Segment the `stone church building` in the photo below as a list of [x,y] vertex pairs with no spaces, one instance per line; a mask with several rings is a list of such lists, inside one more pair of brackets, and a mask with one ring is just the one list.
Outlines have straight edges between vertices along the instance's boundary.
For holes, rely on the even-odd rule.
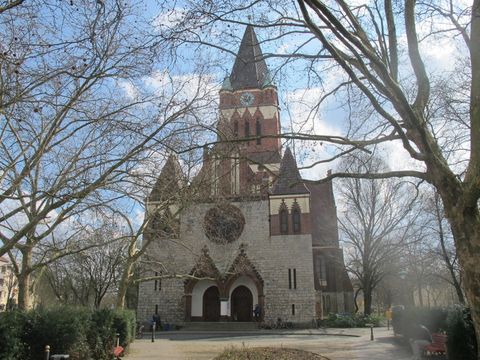
[[164,323],[178,323],[194,321],[253,321],[253,309],[259,303],[263,320],[272,322],[279,318],[296,323],[309,323],[331,312],[343,313],[353,311],[353,289],[345,269],[342,251],[339,247],[336,208],[331,182],[320,184],[308,183],[302,180],[295,158],[289,148],[282,149],[279,135],[281,131],[277,89],[272,81],[253,28],[247,26],[230,76],[226,78],[220,91],[219,116],[217,128],[219,142],[214,147],[204,150],[202,169],[186,187],[180,164],[173,155],[169,158],[147,200],[147,215],[150,219],[143,240],[152,242],[147,255],[143,259],[145,275],[156,276],[165,275],[165,279],[147,281],[140,284],[137,314],[139,319],[150,319],[153,313],[158,313]]

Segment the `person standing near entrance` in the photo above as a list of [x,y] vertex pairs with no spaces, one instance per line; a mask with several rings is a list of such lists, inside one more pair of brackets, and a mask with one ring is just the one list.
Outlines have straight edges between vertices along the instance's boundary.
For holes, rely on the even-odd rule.
[[261,308],[259,304],[256,304],[253,312],[254,314],[254,318],[256,322],[260,321],[261,315]]

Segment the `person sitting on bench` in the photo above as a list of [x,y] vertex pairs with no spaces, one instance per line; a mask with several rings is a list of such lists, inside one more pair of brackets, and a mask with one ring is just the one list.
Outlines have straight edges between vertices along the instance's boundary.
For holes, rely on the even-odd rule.
[[424,347],[432,343],[432,336],[429,330],[425,326],[421,325],[416,325],[414,331],[414,338],[409,339],[413,354],[412,360],[421,360]]

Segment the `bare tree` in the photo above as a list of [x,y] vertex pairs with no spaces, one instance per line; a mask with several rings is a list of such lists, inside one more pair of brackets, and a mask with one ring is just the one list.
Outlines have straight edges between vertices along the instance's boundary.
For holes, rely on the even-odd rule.
[[[156,37],[155,25],[143,16],[136,4],[114,0],[97,2],[79,1],[68,4],[39,0],[19,4],[0,13],[0,30],[5,36],[1,45],[0,82],[0,159],[2,170],[0,174],[0,254],[21,255],[18,271],[19,281],[19,308],[29,308],[30,276],[42,267],[69,253],[70,249],[63,233],[65,224],[74,224],[91,211],[99,211],[123,196],[130,180],[130,174],[144,158],[180,145],[179,138],[195,134],[205,125],[196,120],[200,117],[205,123],[205,116],[198,113],[211,102],[200,71],[194,76],[176,76],[169,71],[170,58],[160,50],[166,45]],[[159,83],[159,87],[149,85],[149,81]],[[32,264],[34,258],[43,260]]]
[[121,227],[116,224],[106,224],[101,229],[97,229],[91,234],[82,234],[79,238],[84,247],[89,243],[92,247],[58,260],[49,265],[45,275],[49,284],[58,300],[68,304],[80,304],[86,306],[100,307],[103,299],[107,293],[116,293],[124,258],[124,249],[128,238],[119,233]]
[[[396,270],[392,265],[395,258],[401,257],[401,250],[409,239],[410,231],[412,204],[415,199],[410,188],[415,195],[414,185],[392,179],[375,180],[369,179],[345,179],[340,182],[339,192],[344,202],[342,215],[339,220],[342,237],[347,253],[347,270],[352,274],[364,296],[364,314],[369,315],[372,310],[372,300],[373,292],[386,275],[390,274]],[[376,172],[386,168],[379,158],[356,158],[351,156],[344,159],[343,167],[345,171],[360,172]]]

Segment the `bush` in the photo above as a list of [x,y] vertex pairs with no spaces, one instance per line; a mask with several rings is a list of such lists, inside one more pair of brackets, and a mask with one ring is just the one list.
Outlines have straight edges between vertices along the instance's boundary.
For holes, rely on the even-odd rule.
[[380,326],[381,322],[383,321],[383,317],[379,315],[373,314],[366,316],[362,314],[354,314],[356,315],[348,314],[330,314],[326,319],[322,321],[321,325],[328,327],[340,328],[344,328],[365,327],[369,324],[373,324],[373,326]]
[[131,343],[134,339],[136,328],[136,320],[134,312],[130,310],[116,310],[114,314],[114,326],[115,330],[120,336],[120,344],[124,347]]
[[354,319],[352,315],[348,314],[334,314],[332,313],[328,315],[327,319],[324,320],[324,324],[326,327],[343,328],[351,328],[356,326],[355,320]]
[[27,319],[26,314],[18,311],[11,312],[6,312],[0,313],[0,359],[7,360],[20,360],[26,358],[25,353],[25,347],[22,340],[23,331]]
[[71,358],[81,359],[83,354],[88,353],[88,347],[86,335],[87,330],[90,326],[90,314],[87,310],[67,307],[60,307],[52,309],[41,309],[33,311],[27,312],[28,320],[24,329],[23,340],[27,347],[31,359],[44,360],[44,346],[49,344],[52,354],[70,354]]
[[114,314],[115,312],[105,309],[93,311],[91,319],[91,325],[87,333],[87,341],[90,348],[91,358],[96,359],[110,359],[111,350],[114,346],[115,342]]
[[454,306],[449,312],[447,320],[447,333],[448,337],[447,342],[448,358],[452,360],[477,360],[477,346],[474,327],[473,324],[469,309],[461,306]]
[[119,332],[121,344],[125,347],[133,340],[135,329],[135,315],[130,311],[96,310],[95,311],[79,308],[60,307],[49,309],[39,309],[26,312],[17,311],[0,314],[0,360],[44,360],[44,347],[50,344],[51,354],[69,354],[71,360],[85,360],[89,359],[104,360],[111,360],[115,338],[115,334]]

